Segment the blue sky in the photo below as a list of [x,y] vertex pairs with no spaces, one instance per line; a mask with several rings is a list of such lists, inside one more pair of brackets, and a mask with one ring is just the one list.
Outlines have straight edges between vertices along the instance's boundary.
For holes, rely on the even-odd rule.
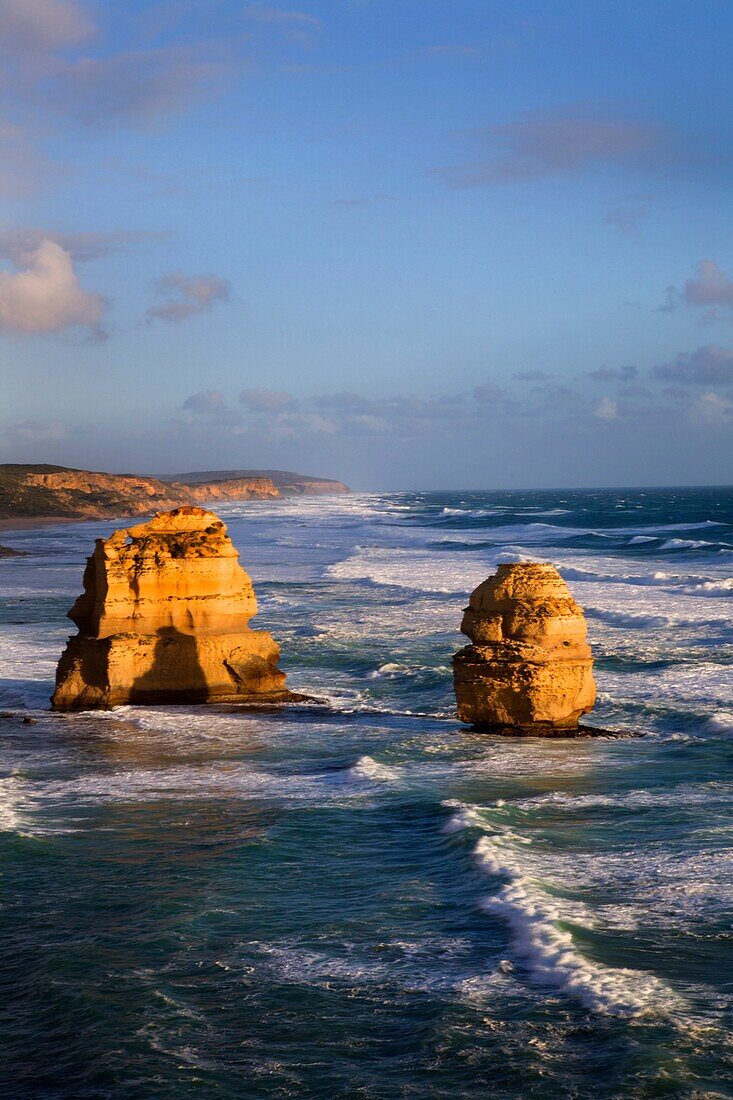
[[335,476],[363,488],[500,487],[729,483],[733,445],[733,77],[729,61],[733,13],[729,2],[496,2],[489,0],[316,0],[294,4],[223,0],[0,0],[0,362],[5,376],[0,461],[50,461],[119,471],[172,472],[180,469],[273,466]]

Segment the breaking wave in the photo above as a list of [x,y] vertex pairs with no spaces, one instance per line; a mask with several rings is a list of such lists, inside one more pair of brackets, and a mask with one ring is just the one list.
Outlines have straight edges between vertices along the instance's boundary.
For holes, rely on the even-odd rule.
[[[648,974],[626,968],[610,968],[588,959],[577,947],[569,928],[574,923],[572,907],[549,893],[536,878],[526,872],[516,845],[531,842],[504,828],[499,834],[481,836],[475,843],[473,854],[476,864],[487,876],[501,880],[494,893],[482,900],[482,908],[505,922],[510,932],[511,949],[515,959],[525,967],[532,982],[549,987],[575,1000],[592,1013],[628,1018],[639,1017],[651,1011],[659,1011],[661,1001],[670,995],[658,979]],[[476,809],[464,805],[446,824],[445,831],[451,833],[478,827],[486,829],[486,823]]]

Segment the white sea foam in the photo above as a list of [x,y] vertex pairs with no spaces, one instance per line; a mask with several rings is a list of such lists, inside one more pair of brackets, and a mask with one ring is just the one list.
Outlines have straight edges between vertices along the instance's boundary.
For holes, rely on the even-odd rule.
[[[266,961],[275,978],[299,985],[309,985],[331,988],[334,982],[345,986],[383,985],[409,992],[450,994],[473,1000],[491,995],[508,984],[505,974],[499,969],[486,975],[477,975],[466,968],[466,957],[473,950],[470,940],[457,936],[432,936],[428,934],[413,940],[405,938],[389,938],[379,944],[379,949],[376,953],[373,945],[340,940],[320,946],[305,944],[292,938],[252,945]],[[220,963],[228,970],[236,969],[238,962]]]
[[490,535],[492,541],[501,542],[516,542],[532,544],[559,541],[572,537],[603,536],[608,533],[598,531],[593,528],[581,527],[567,527],[535,521],[521,524],[512,524],[491,528]]
[[716,580],[702,581],[691,585],[690,587],[693,592],[705,592],[718,593],[729,592],[733,593],[733,578],[729,577]]
[[662,550],[677,550],[700,549],[704,547],[714,545],[704,540],[691,540],[676,538],[665,540],[661,547]]
[[482,901],[482,907],[505,921],[510,930],[512,951],[516,959],[526,967],[532,982],[549,987],[574,999],[587,1009],[595,1013],[630,1018],[659,1010],[663,1000],[669,1007],[671,994],[657,978],[647,973],[626,968],[611,968],[588,959],[578,948],[569,929],[562,924],[580,924],[589,917],[583,907],[559,896],[548,893],[537,873],[538,869],[536,861],[527,866],[525,856],[517,846],[517,836],[510,830],[495,829],[490,836],[485,831],[491,827],[479,809],[462,805],[445,827],[450,832],[478,826],[485,832],[476,842],[473,853],[477,864],[486,874],[504,880],[494,893]]
[[446,673],[451,671],[451,665],[430,665],[412,664],[404,662],[386,662],[368,675],[372,679],[393,679],[418,677],[425,674]]
[[[641,788],[622,792],[577,794],[558,791],[517,800],[512,804],[514,808],[530,813],[540,807],[556,807],[565,809],[583,811],[594,808],[606,808],[639,809],[668,806],[677,809],[688,806],[733,803],[733,784],[719,781],[706,783],[671,786],[658,790]],[[709,724],[716,724],[720,717],[722,725],[726,716],[712,716]],[[726,717],[733,724],[733,712]]]
[[615,627],[638,629],[652,628],[670,626],[673,620],[667,615],[659,615],[628,612],[590,607],[586,603],[585,613],[588,618],[596,619],[602,622]]
[[566,514],[572,514],[573,510],[559,507],[545,510],[527,509],[522,509],[521,514],[533,515],[545,517],[549,517]]
[[342,580],[365,580],[377,584],[427,592],[452,593],[467,593],[483,581],[491,567],[477,559],[468,562],[452,553],[433,553],[421,550],[365,548],[348,558],[328,567],[326,571],[329,576]]
[[455,812],[448,818],[443,827],[443,832],[450,835],[456,833],[475,827],[480,828],[486,823],[476,808],[453,801],[444,803],[444,805],[455,808]]
[[38,812],[45,809],[44,802],[33,783],[15,771],[12,775],[0,779],[0,832],[13,833],[21,837],[38,838],[54,834],[74,832],[74,826],[68,817],[61,821],[48,820],[45,814]]
[[69,831],[69,822],[75,820],[80,809],[109,804],[130,802],[189,801],[204,798],[236,799],[267,798],[282,802],[315,801],[321,803],[363,798],[368,792],[365,780],[392,778],[391,770],[372,761],[371,769],[366,757],[344,772],[296,774],[260,770],[235,761],[153,768],[143,766],[106,773],[81,774],[62,780],[37,780],[19,785],[13,783],[0,789],[0,816],[15,832],[20,827],[32,834]]
[[733,736],[733,709],[731,710],[721,710],[714,713],[707,719],[706,726],[713,733],[728,736]]
[[476,509],[468,508],[444,507],[441,512],[441,516],[459,516],[467,519],[486,518],[504,515],[510,510],[508,508],[498,507]]
[[348,771],[348,777],[353,780],[365,780],[383,782],[390,782],[396,780],[399,776],[399,770],[395,768],[378,762],[368,755],[362,755]]
[[579,952],[569,931],[558,926],[563,916],[560,908],[542,889],[535,886],[518,869],[516,862],[498,850],[491,837],[479,838],[474,850],[476,861],[487,874],[508,879],[495,894],[484,900],[483,907],[506,920],[511,930],[515,955],[529,968],[533,980],[556,989],[578,1001],[586,1008],[597,1013],[626,1017],[639,1016],[653,1008],[659,997],[661,983],[650,975],[628,969],[614,969],[591,962]]
[[17,774],[0,779],[0,832],[20,832],[22,828],[22,820],[20,808],[23,798],[23,785]]

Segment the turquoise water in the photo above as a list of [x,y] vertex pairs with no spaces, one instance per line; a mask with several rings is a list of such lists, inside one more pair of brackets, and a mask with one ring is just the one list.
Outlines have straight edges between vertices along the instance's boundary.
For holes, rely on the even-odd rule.
[[[224,708],[120,708],[105,714],[54,716],[46,710],[56,661],[70,627],[63,615],[80,588],[83,557],[112,524],[84,523],[5,535],[29,557],[1,562],[0,725],[0,1088],[13,1098],[444,1097],[728,1097],[733,1068],[730,1034],[733,921],[731,734],[733,730],[733,490],[574,493],[392,494],[228,506],[220,509],[258,590],[261,624],[279,637],[291,687],[319,695],[329,705],[257,715]],[[587,612],[600,696],[593,722],[645,736],[562,742],[496,739],[468,731],[453,720],[449,657],[462,642],[457,630],[468,592],[504,559],[556,562]]]

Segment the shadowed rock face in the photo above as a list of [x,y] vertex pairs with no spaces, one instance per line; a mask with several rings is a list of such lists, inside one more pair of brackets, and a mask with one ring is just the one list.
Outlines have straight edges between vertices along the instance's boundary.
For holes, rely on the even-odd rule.
[[280,701],[291,697],[285,688],[285,676],[277,667],[279,648],[268,632],[249,630],[248,622],[257,612],[256,595],[223,523],[214,513],[194,506],[157,514],[150,522],[114,532],[110,538],[98,541],[84,573],[84,591],[68,614],[80,632],[70,639],[59,663],[52,705],[57,710],[92,709],[126,703],[178,703],[218,701]]
[[555,568],[549,564],[515,563],[503,565],[473,592],[460,629],[474,643],[460,650],[452,660],[459,719],[476,727],[537,735],[561,735],[577,728],[580,717],[591,710],[595,701],[591,650],[586,641],[586,626],[583,613]]

